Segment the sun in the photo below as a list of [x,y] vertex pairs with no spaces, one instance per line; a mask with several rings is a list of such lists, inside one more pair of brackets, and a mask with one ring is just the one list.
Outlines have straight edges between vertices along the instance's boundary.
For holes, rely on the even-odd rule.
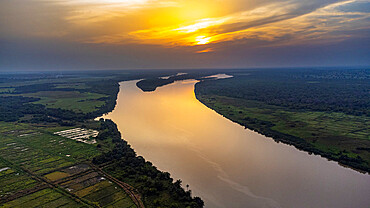
[[197,45],[201,45],[208,44],[210,41],[211,37],[206,37],[208,36],[200,35],[202,36],[197,36],[195,39],[195,44]]

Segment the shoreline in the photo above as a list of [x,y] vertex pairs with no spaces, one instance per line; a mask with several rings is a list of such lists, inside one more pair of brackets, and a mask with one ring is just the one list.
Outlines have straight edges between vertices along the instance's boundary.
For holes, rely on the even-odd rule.
[[[272,123],[267,124],[267,127],[255,125],[254,126],[246,125],[229,115],[222,114],[222,113],[211,106],[211,104],[206,102],[205,99],[201,98],[201,95],[197,94],[195,88],[195,95],[197,100],[210,109],[216,112],[216,113],[233,122],[244,127],[245,128],[256,132],[272,139],[277,143],[281,142],[287,145],[293,146],[298,150],[303,151],[309,154],[319,155],[323,158],[327,159],[329,161],[335,161],[339,165],[345,168],[348,168],[360,173],[370,175],[370,169],[365,167],[356,167],[350,164],[350,159],[347,163],[344,159],[344,161],[340,161],[340,160],[334,157],[329,154],[317,149],[308,143],[302,138],[297,137],[289,135],[270,129],[273,125]],[[254,119],[250,122],[256,122],[256,119]]]

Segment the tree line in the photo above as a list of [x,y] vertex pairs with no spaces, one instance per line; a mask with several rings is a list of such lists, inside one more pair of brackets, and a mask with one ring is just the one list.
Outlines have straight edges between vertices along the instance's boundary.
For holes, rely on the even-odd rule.
[[259,101],[267,104],[281,106],[297,110],[305,110],[339,112],[359,116],[363,115],[370,116],[370,70],[313,70],[264,70],[254,71],[247,75],[239,76],[235,73],[235,77],[231,79],[205,81],[196,85],[196,94],[201,95],[214,94],[224,96]]

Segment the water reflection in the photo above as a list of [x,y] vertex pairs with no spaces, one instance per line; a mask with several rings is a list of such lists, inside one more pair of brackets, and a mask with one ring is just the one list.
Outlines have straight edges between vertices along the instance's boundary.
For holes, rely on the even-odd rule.
[[162,170],[170,172],[175,179],[181,178],[184,184],[189,184],[194,194],[202,197],[206,203],[206,207],[311,207],[367,207],[370,203],[370,177],[352,170],[341,167],[337,163],[328,161],[318,156],[313,156],[286,145],[276,143],[272,140],[242,127],[222,117],[196,100],[194,93],[194,87],[195,81],[185,81],[158,88],[155,92],[144,93],[135,86],[136,81],[121,82],[117,105],[114,111],[103,117],[112,119],[118,126],[124,137],[138,153]]
[[232,75],[222,74],[215,74],[217,75],[213,75],[205,77],[206,78],[214,78],[219,79],[232,78],[233,76]]

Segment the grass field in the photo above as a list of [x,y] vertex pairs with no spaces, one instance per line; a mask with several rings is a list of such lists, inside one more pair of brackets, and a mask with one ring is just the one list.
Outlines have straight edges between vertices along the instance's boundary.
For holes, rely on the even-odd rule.
[[4,161],[8,161],[32,172],[37,175],[42,175],[46,173],[51,172],[57,169],[69,166],[78,162],[88,160],[99,153],[95,146],[80,143],[58,136],[49,133],[40,128],[36,128],[29,125],[0,122],[0,133],[3,137],[0,141],[0,157]]
[[[15,79],[4,83],[0,83],[0,96],[20,96],[38,98],[41,100],[32,103],[41,104],[49,108],[58,108],[66,110],[71,110],[77,113],[88,113],[96,111],[106,103],[106,100],[109,95],[102,93],[96,93],[88,83],[90,83],[98,80],[103,81],[98,77],[81,78],[77,77],[64,77],[66,78],[52,79],[43,78],[39,79],[24,80],[20,81]],[[34,91],[29,92],[23,92],[31,89]]]
[[29,208],[34,207],[89,207],[85,205],[80,203],[79,203],[57,191],[49,188],[47,188],[31,194],[29,195],[24,196],[12,201],[3,204],[1,205],[0,203],[0,207],[6,208],[17,207],[25,207]]
[[125,194],[121,190],[117,185],[107,180],[103,177],[99,176],[94,176],[83,181],[77,183],[73,183],[74,190],[71,186],[70,190],[78,196],[86,199],[92,201],[96,201],[101,207],[110,206],[115,206],[114,204],[119,201],[124,202],[125,206],[123,207],[128,207],[132,205],[131,199]]
[[40,104],[44,105],[49,108],[59,108],[67,110],[71,110],[75,112],[79,112],[86,113],[94,111],[106,103],[97,99],[106,97],[105,95],[94,93],[87,92],[83,93],[76,91],[39,91],[41,92],[25,94],[21,94],[22,96],[29,97],[40,98],[40,100],[33,103]]
[[8,196],[13,194],[19,190],[32,188],[37,185],[41,183],[40,182],[36,180],[12,164],[0,158],[0,170],[3,169],[0,173],[0,184],[2,185],[0,188],[0,198]]
[[10,93],[14,92],[15,88],[0,88],[0,93]]
[[56,166],[59,164],[75,162],[82,159],[87,160],[99,153],[95,146],[83,144],[72,140],[55,135],[45,130],[48,127],[41,128],[26,124],[0,122],[0,132],[3,136],[3,138],[0,142],[0,146],[2,149],[0,156],[11,159],[15,159],[17,163],[21,162],[29,168],[35,167],[36,168],[42,168],[41,164],[45,165]]
[[59,171],[55,171],[55,172],[50,173],[43,176],[52,181],[54,181],[65,178],[69,176],[70,176],[70,174],[63,172]]
[[79,83],[78,82],[76,83],[71,83],[57,84],[56,83],[55,88],[64,88],[79,89],[88,89],[88,86],[84,83],[83,82]]
[[370,161],[370,152],[367,150],[370,145],[370,122],[366,116],[360,116],[348,115],[343,113],[310,111],[295,111],[282,107],[264,104],[265,103],[249,100],[212,95],[197,96],[199,100],[222,115],[242,125],[260,132],[265,133],[267,129],[288,135],[303,139],[317,149],[338,159],[344,156],[351,158],[361,157],[364,161],[362,165],[368,168]]
[[12,87],[12,88],[21,86],[37,84],[51,83],[54,84],[60,88],[71,88],[71,87],[76,89],[75,86],[80,87],[78,88],[83,88],[85,83],[89,81],[98,81],[104,79],[110,79],[115,77],[109,76],[95,76],[87,77],[79,76],[75,76],[71,75],[73,76],[68,76],[61,78],[57,78],[53,77],[53,78],[38,77],[34,79],[21,79],[25,77],[26,76],[20,76],[17,78],[22,77],[19,79],[15,79],[9,80],[6,82],[0,83],[0,88],[5,88]]

